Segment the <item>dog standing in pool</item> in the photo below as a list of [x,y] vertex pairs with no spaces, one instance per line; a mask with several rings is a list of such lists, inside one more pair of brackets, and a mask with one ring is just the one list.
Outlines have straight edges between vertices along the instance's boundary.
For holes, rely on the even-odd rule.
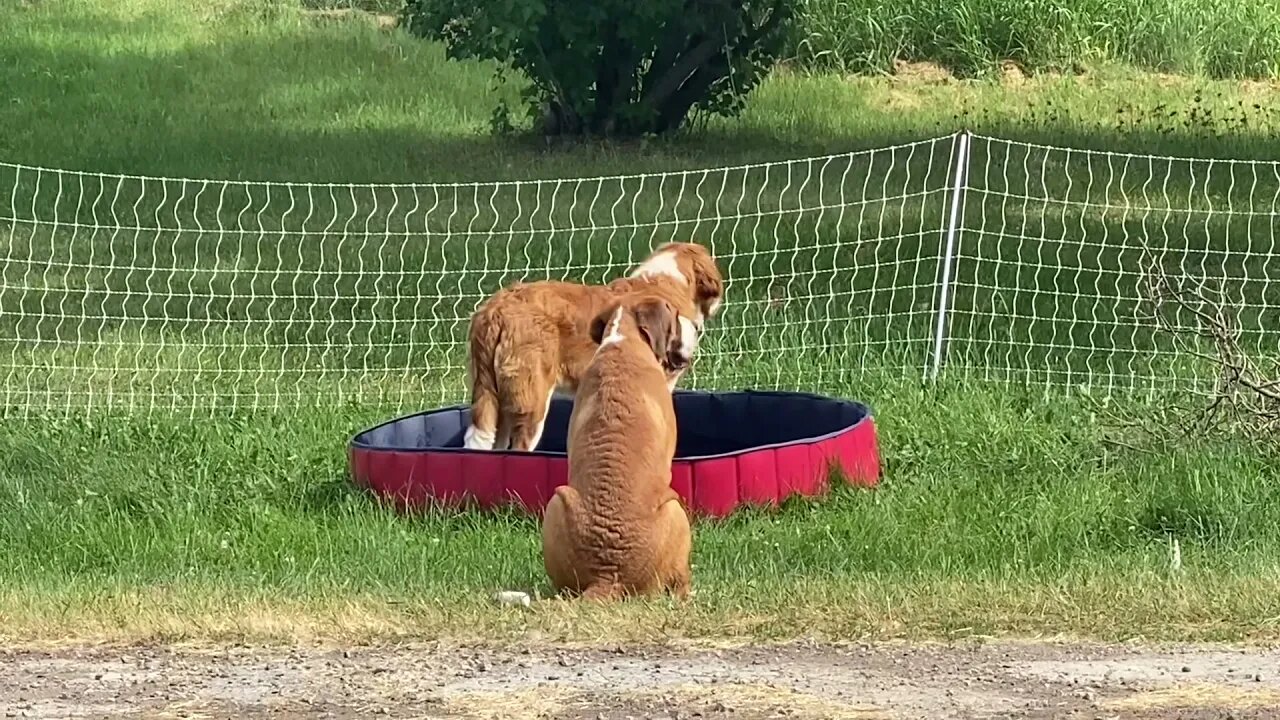
[[[682,321],[696,336],[702,333],[704,320],[716,314],[724,297],[724,281],[711,251],[700,244],[681,242],[660,245],[627,277],[617,278],[603,286],[548,280],[514,283],[483,301],[472,315],[468,331],[468,375],[471,393],[471,423],[463,435],[466,449],[534,451],[541,439],[552,395],[557,389],[572,396],[597,347],[586,333],[591,319],[627,296],[661,295],[680,310]],[[668,360],[667,382],[673,389],[691,364],[696,342],[690,342]]]
[[666,591],[679,598],[688,597],[691,583],[691,533],[689,520],[677,493],[671,487],[671,467],[676,445],[674,402],[661,361],[686,340],[677,310],[661,297],[643,296],[611,306],[592,320],[589,332],[598,348],[581,380],[569,422],[568,453],[569,485],[558,487],[543,516],[542,538],[545,570],[558,593],[603,601]]

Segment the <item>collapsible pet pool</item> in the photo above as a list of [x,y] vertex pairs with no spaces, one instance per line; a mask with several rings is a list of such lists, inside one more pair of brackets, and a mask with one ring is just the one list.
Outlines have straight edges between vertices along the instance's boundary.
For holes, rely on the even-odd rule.
[[[859,403],[804,393],[763,391],[724,392],[677,391],[674,395],[678,437],[671,484],[691,511],[698,515],[725,516],[741,505],[775,505],[792,495],[813,496],[826,492],[833,469],[854,485],[874,486],[880,478],[880,461],[875,427],[868,408]],[[463,449],[463,435],[470,422],[469,406],[456,406],[405,416],[362,431],[352,438],[348,454],[355,481],[404,509],[440,504],[450,506],[474,503],[483,508],[516,503],[539,515],[557,486],[567,483],[567,437],[572,398],[554,396],[539,447],[533,452],[480,451]]]

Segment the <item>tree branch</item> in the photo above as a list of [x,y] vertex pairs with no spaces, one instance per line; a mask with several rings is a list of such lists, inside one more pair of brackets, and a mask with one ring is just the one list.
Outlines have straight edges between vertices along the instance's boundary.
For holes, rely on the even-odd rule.
[[781,23],[789,13],[786,7],[786,0],[775,0],[765,21],[760,24],[753,32],[745,34],[737,44],[738,47],[755,45],[779,27]]
[[679,126],[695,105],[715,83],[728,75],[728,63],[723,60],[723,56],[716,56],[720,61],[705,65],[696,71],[680,88],[677,92],[659,111],[655,126],[655,132],[664,133]]
[[651,110],[657,111],[698,69],[715,56],[722,46],[720,42],[713,38],[705,38],[680,55],[659,77],[642,96],[641,103]]
[[[554,121],[554,126],[543,130],[554,130],[550,134],[577,133],[582,127],[582,120],[563,86],[556,77],[554,67],[540,42],[534,41],[533,46],[536,53],[536,62],[540,62],[543,68],[538,74],[545,78],[553,96],[548,103],[549,107],[544,112],[544,125]],[[546,118],[549,113],[553,118]]]
[[775,0],[765,20],[758,26],[721,46],[723,52],[715,53],[701,62],[691,75],[687,76],[682,83],[673,90],[671,97],[658,107],[658,117],[654,131],[661,133],[679,126],[694,106],[714,84],[728,76],[731,70],[730,56],[745,48],[749,49],[778,28],[786,13],[784,6],[785,0]]
[[663,38],[654,53],[647,69],[641,91],[641,97],[647,97],[652,91],[653,87],[660,77],[664,77],[681,53],[703,40],[700,35],[688,33],[682,25],[677,23],[663,26]]
[[[1149,259],[1144,299],[1152,308],[1150,315],[1158,331],[1169,334],[1179,354],[1200,359],[1214,365],[1218,373],[1212,391],[1200,402],[1184,403],[1174,400],[1170,411],[1156,418],[1145,415],[1126,424],[1139,427],[1151,438],[1166,444],[1223,430],[1243,430],[1250,440],[1262,437],[1273,439],[1280,426],[1280,378],[1269,378],[1241,344],[1242,331],[1221,299],[1221,293],[1208,291],[1204,282],[1174,283],[1154,259]],[[1205,352],[1198,347],[1201,342],[1212,344],[1212,353]],[[1194,320],[1189,328],[1179,317]]]
[[606,135],[612,134],[617,117],[619,108],[630,102],[634,94],[637,66],[639,62],[638,52],[631,42],[619,36],[617,25],[613,24],[608,29],[598,57],[595,93],[595,106],[592,118],[592,132]]

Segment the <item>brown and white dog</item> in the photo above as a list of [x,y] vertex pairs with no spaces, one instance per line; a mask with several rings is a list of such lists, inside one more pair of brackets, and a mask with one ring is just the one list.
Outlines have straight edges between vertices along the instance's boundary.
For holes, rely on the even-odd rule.
[[557,593],[600,600],[667,592],[685,598],[690,590],[691,529],[678,494],[671,487],[671,467],[676,445],[676,423],[672,395],[660,360],[682,341],[678,311],[660,296],[632,297],[606,310],[592,322],[591,333],[599,348],[583,375],[570,418],[568,445],[569,484],[557,488],[544,513],[542,532],[544,566]]
[[678,310],[683,343],[663,358],[669,389],[673,389],[693,358],[705,319],[715,315],[723,300],[723,278],[710,251],[697,243],[668,243],[658,248],[628,276],[599,287],[555,280],[515,284],[498,292],[483,302],[472,316],[469,331],[469,378],[471,386],[471,421],[463,439],[466,449],[533,450],[540,441],[551,396],[556,390],[575,395],[578,382],[598,347],[589,335],[588,326],[605,308],[636,292],[660,295]]

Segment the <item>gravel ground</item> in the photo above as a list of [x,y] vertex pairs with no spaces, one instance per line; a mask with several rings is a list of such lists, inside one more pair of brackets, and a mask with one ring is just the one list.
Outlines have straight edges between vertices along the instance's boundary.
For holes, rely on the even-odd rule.
[[1200,646],[1118,646],[992,642],[951,644],[784,645],[719,648],[625,647],[583,650],[543,646],[505,649],[421,644],[349,648],[317,647],[278,648],[237,646],[216,649],[151,646],[0,650],[0,709],[5,717],[56,718],[146,717],[151,718],[562,718],[577,720],[641,718],[762,720],[766,718],[1080,718],[1137,719],[1280,718],[1280,650]]

